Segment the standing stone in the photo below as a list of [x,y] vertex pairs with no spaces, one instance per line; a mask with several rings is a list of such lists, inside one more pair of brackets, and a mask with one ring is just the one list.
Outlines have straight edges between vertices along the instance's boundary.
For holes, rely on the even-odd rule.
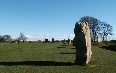
[[54,43],[55,42],[53,37],[52,39],[52,43]]
[[48,39],[45,39],[45,43],[48,43]]
[[72,42],[73,44],[73,46],[76,46],[75,43],[76,45],[75,36]]
[[66,44],[66,40],[64,38],[63,43],[64,44]]
[[67,43],[70,44],[71,43],[69,38],[68,37]]
[[75,40],[76,54],[76,58],[75,63],[79,65],[84,65],[88,64],[89,60],[90,61],[92,53],[91,48],[91,41],[90,32],[89,28],[88,23],[83,22],[85,23],[81,23],[77,22],[74,29],[75,36]]

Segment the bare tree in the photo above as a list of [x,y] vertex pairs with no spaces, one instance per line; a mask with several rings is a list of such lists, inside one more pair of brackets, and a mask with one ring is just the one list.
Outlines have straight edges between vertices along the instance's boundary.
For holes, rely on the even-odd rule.
[[113,27],[111,25],[104,22],[102,22],[101,30],[100,34],[102,38],[102,42],[103,41],[107,40],[107,36],[109,35],[113,35],[112,31],[113,29]]
[[23,41],[23,44],[27,38],[23,33],[20,33],[20,37],[19,35],[18,39]]
[[0,43],[4,43],[5,41],[5,40],[1,34],[0,36]]
[[10,41],[11,37],[10,35],[5,35],[2,37],[6,40],[4,41]]
[[12,39],[10,35],[0,35],[0,42],[5,42],[3,43],[11,41]]

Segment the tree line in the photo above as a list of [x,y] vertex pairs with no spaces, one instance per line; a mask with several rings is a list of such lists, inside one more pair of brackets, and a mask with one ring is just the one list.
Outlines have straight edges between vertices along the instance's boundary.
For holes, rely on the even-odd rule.
[[20,33],[19,37],[18,37],[14,39],[10,36],[12,35],[0,35],[0,43],[11,42],[17,42],[22,41],[24,44],[24,41],[28,38],[22,33]]
[[[13,39],[10,35],[0,35],[0,43],[8,43],[6,42],[12,43],[16,43],[14,42],[19,43],[21,41],[24,43],[26,41],[27,37],[22,33],[20,33],[19,37]],[[48,41],[50,40],[45,38],[45,40],[44,41],[38,40],[39,43],[43,42],[44,43],[51,43],[49,42],[54,43],[62,43],[67,44],[65,43],[70,44],[72,40],[69,39],[69,37],[66,41],[65,39],[63,40],[58,41],[60,40],[54,40],[56,39],[52,38],[52,41]],[[32,41],[29,41],[30,44]]]

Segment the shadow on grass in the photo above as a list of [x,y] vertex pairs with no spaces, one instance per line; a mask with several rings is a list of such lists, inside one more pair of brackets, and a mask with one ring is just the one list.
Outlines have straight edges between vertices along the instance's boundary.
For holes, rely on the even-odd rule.
[[64,45],[60,45],[63,46],[69,46],[65,44],[62,44]]
[[70,48],[73,49],[77,49],[75,48]]
[[22,61],[20,62],[0,62],[0,65],[9,66],[10,66],[22,65],[20,66],[25,65],[31,66],[29,65],[36,66],[71,66],[76,64],[69,62],[62,62],[48,61]]
[[56,48],[67,48],[65,47],[61,47],[63,46],[59,47]]
[[110,45],[108,46],[103,46],[99,48],[101,48],[112,51],[116,52],[116,45]]

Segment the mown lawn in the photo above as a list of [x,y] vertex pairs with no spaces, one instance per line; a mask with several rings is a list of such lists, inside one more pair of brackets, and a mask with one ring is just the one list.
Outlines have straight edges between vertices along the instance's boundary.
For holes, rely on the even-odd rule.
[[[4,44],[0,43],[0,73],[116,73],[116,51],[112,51],[101,47],[101,48],[97,46],[92,46],[92,50],[93,52],[91,62],[86,66],[82,66],[76,65],[74,64],[75,58],[75,47],[70,44],[71,45],[66,45],[58,43],[46,43],[48,44],[42,43],[31,43],[9,44],[8,43]],[[109,48],[110,50],[110,47]]]

